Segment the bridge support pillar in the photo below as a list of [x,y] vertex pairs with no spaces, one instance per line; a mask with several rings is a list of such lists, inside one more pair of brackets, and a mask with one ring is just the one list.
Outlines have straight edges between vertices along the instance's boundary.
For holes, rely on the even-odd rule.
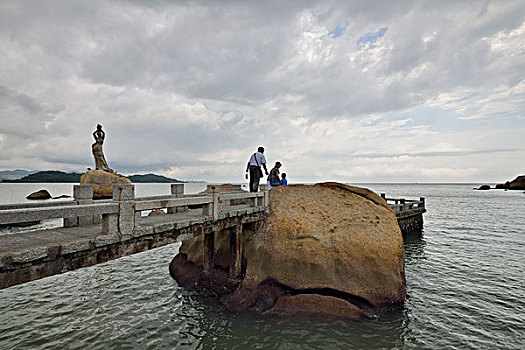
[[215,232],[211,232],[204,235],[203,250],[203,268],[205,272],[209,272],[213,269],[214,265],[214,244]]
[[239,278],[241,274],[242,250],[242,224],[238,224],[231,230],[230,239],[230,253],[229,270],[229,274],[230,278],[235,279]]

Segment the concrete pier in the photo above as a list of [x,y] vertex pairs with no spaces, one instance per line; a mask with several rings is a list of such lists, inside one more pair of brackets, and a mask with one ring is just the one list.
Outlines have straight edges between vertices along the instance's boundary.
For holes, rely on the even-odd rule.
[[[0,224],[17,224],[23,222],[62,218],[64,227],[4,235],[0,235],[0,289],[14,285],[92,265],[179,241],[188,237],[204,236],[203,261],[205,269],[209,271],[214,267],[214,236],[224,234],[229,235],[230,247],[230,279],[238,278],[241,272],[242,246],[242,233],[245,228],[252,228],[265,218],[269,204],[268,188],[262,187],[262,192],[255,193],[241,192],[219,193],[218,186],[209,186],[204,194],[192,195],[184,194],[183,184],[172,184],[170,195],[135,198],[133,185],[115,185],[113,189],[113,199],[92,201],[93,188],[89,185],[74,185],[74,200],[61,202],[32,203],[0,205]],[[414,201],[387,198],[383,195],[395,212],[404,235],[422,229],[424,208],[424,198]],[[165,215],[145,216],[149,211],[163,209]]]
[[[204,235],[211,244],[203,254],[207,257],[204,262],[213,267],[213,235],[218,234],[232,234],[234,266],[239,268],[231,272],[232,276],[239,273],[241,259],[239,243],[243,228],[263,219],[267,208],[268,192],[250,193],[219,193],[214,185],[209,188],[211,195],[183,195],[183,184],[172,184],[172,195],[135,198],[133,185],[114,185],[113,199],[86,203],[87,192],[92,191],[92,186],[74,185],[74,200],[68,202],[48,203],[39,206],[32,203],[0,206],[0,223],[7,224],[20,222],[60,218],[64,218],[64,227],[52,229],[5,235],[0,236],[0,288],[5,288],[10,286],[92,265],[175,242],[183,238]],[[166,215],[144,216],[147,212],[157,209],[165,209]]]
[[404,237],[412,235],[416,235],[421,233],[423,229],[423,215],[426,211],[425,204],[425,198],[421,197],[417,200],[396,199],[392,198],[387,198],[385,194],[381,194],[381,197],[383,197],[394,211],[396,215],[400,228]]

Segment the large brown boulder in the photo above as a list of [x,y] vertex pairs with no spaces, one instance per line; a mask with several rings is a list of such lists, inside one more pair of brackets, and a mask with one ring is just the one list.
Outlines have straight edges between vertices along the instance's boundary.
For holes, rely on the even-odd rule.
[[335,183],[326,183],[313,186],[299,185],[283,187],[270,191],[271,208],[267,220],[245,246],[245,256],[247,263],[245,276],[240,286],[233,295],[230,308],[236,311],[256,310],[274,314],[310,314],[314,310],[318,313],[331,314],[353,318],[376,312],[385,306],[404,301],[406,291],[404,268],[404,249],[402,236],[395,214],[382,198],[369,190]]
[[[283,186],[270,191],[270,211],[261,227],[246,238],[243,261],[244,278],[227,303],[229,309],[235,312],[257,312],[282,316],[295,315],[332,317],[353,319],[372,315],[393,304],[403,302],[406,293],[403,238],[394,213],[381,197],[366,189],[335,183],[325,183],[312,186],[302,185]],[[194,267],[201,265],[202,243],[194,241],[183,243],[180,254],[173,260],[170,270],[175,278],[192,269],[196,276],[199,270]]]
[[124,185],[131,184],[130,180],[115,172],[109,172],[101,170],[90,170],[81,176],[80,184],[93,185],[93,198],[111,198],[113,190],[113,185]]

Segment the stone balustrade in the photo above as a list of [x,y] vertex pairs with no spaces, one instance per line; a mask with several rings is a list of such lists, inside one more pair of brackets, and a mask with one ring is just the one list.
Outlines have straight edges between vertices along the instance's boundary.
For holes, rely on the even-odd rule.
[[24,222],[30,222],[60,218],[64,218],[64,227],[72,227],[102,224],[102,233],[108,234],[131,235],[137,225],[141,223],[143,213],[158,209],[165,209],[167,214],[174,214],[186,212],[190,208],[202,208],[203,220],[218,220],[221,213],[232,209],[233,201],[237,206],[244,205],[251,207],[257,207],[263,210],[268,206],[268,192],[250,193],[246,192],[224,193],[219,193],[218,186],[209,185],[205,193],[185,195],[183,184],[171,184],[171,195],[135,197],[134,185],[114,185],[113,190],[113,199],[93,201],[93,187],[89,185],[74,185],[73,194],[73,200],[54,202],[28,203],[4,205],[0,205],[0,225],[16,224]]

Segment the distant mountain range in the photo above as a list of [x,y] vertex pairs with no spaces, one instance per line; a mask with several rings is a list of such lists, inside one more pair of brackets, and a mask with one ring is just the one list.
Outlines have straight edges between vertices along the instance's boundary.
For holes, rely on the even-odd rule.
[[[42,171],[34,172],[19,169],[12,171],[0,171],[0,178],[1,182],[16,183],[80,183],[80,177],[84,174],[78,173],[68,173],[60,171]],[[203,182],[201,181],[183,181],[166,177],[161,175],[151,174],[147,174],[143,175],[134,175],[126,176],[133,183],[174,183],[197,182]]]
[[31,171],[19,169],[14,170],[0,171],[0,181],[5,180],[15,180],[36,172],[37,171]]

